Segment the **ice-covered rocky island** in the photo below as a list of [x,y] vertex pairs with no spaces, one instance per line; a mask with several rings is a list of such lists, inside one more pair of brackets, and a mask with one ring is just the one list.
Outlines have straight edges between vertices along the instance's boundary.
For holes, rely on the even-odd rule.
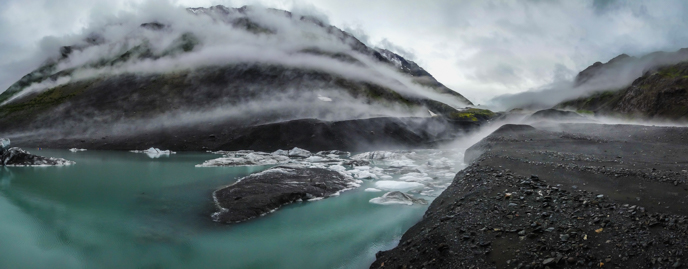
[[223,157],[207,161],[196,167],[224,167],[281,165],[240,179],[232,185],[219,189],[212,194],[218,211],[212,215],[215,221],[226,223],[240,222],[264,215],[284,205],[298,201],[312,201],[336,195],[341,191],[367,185],[366,192],[380,192],[380,196],[369,200],[371,204],[386,205],[425,205],[451,183],[454,175],[463,165],[463,154],[461,150],[442,150],[432,149],[364,152],[350,157],[351,153],[336,150],[313,153],[304,149],[294,148],[290,150],[278,150],[271,153],[246,150],[212,152]]
[[10,140],[6,138],[0,138],[0,166],[66,166],[75,164],[75,162],[59,158],[45,157],[34,155],[29,152],[17,147],[10,147]]

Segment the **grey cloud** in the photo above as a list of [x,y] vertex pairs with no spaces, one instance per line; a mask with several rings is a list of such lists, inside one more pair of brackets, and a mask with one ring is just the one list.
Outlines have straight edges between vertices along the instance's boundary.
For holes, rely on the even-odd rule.
[[363,43],[367,45],[370,45],[370,36],[364,31],[360,25],[353,26],[349,25],[345,25],[342,29],[356,38]]
[[[516,93],[541,88],[563,78],[569,77],[597,61],[604,61],[622,53],[638,55],[660,50],[671,51],[688,46],[688,2],[681,0],[638,1],[598,0],[566,1],[522,0],[509,1],[487,0],[459,1],[451,0],[421,1],[409,0],[353,0],[344,2],[336,0],[263,0],[259,2],[247,0],[222,1],[208,0],[201,3],[189,0],[176,0],[178,4],[189,6],[208,6],[216,4],[235,6],[260,3],[268,7],[284,8],[325,20],[350,32],[364,43],[389,49],[422,64],[425,69],[447,86],[462,93],[470,93],[469,98],[487,100],[502,92]],[[0,10],[13,10],[12,14],[5,12],[0,17],[0,91],[37,66],[48,56],[37,44],[43,36],[60,36],[58,43],[79,32],[84,23],[103,22],[125,10],[141,9],[140,4],[126,4],[129,0],[107,1],[67,0],[63,1],[41,0],[5,0],[0,3]],[[166,1],[141,1],[147,6]]]

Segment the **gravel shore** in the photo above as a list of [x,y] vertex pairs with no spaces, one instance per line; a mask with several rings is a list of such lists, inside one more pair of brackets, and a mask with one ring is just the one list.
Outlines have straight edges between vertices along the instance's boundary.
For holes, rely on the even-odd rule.
[[452,185],[433,201],[422,221],[407,231],[396,248],[378,253],[372,268],[645,268],[684,268],[688,249],[688,185],[688,128],[590,124],[541,124],[533,126],[519,125],[505,125],[466,151],[466,159],[472,165],[457,174]]

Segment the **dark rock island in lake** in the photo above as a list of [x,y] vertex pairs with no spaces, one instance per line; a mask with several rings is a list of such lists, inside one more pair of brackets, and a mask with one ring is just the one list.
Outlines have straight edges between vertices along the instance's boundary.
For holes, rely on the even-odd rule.
[[278,166],[259,173],[256,173],[240,179],[235,183],[215,191],[212,196],[219,211],[213,214],[213,221],[227,223],[243,222],[270,213],[284,205],[299,201],[316,200],[339,194],[339,192],[360,186],[355,180],[341,173],[327,169],[292,166]]

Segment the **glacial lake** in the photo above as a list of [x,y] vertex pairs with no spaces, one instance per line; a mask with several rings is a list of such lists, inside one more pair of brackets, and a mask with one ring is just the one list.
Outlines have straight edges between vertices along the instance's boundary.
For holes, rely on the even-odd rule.
[[[220,156],[208,153],[181,153],[159,158],[150,158],[146,155],[121,151],[89,151],[73,153],[67,150],[40,150],[27,148],[31,153],[75,161],[76,165],[61,167],[0,167],[0,268],[367,268],[373,261],[375,252],[394,247],[404,232],[422,218],[428,205],[382,205],[369,203],[370,199],[381,196],[385,192],[365,192],[365,188],[374,187],[374,180],[364,180],[361,187],[324,200],[292,204],[264,217],[236,225],[225,225],[212,222],[210,216],[214,209],[210,193],[219,187],[233,183],[239,178],[271,167],[194,167],[206,161]],[[452,161],[454,172],[463,168],[462,154]]]

